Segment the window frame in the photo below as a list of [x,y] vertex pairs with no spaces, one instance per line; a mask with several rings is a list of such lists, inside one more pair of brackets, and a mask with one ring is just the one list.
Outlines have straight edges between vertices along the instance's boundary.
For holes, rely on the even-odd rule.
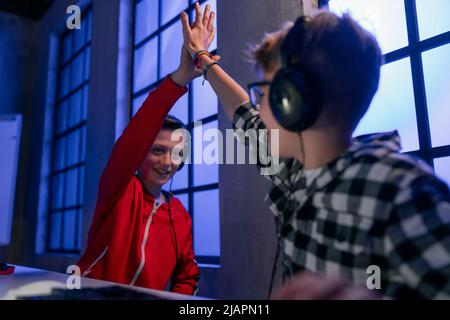
[[[70,101],[73,96],[79,93],[81,94],[80,103],[80,112],[83,111],[83,106],[86,101],[85,94],[89,92],[90,72],[90,67],[85,77],[84,73],[86,69],[86,57],[85,53],[89,51],[89,62],[92,54],[91,48],[92,40],[92,21],[93,15],[92,4],[82,10],[81,16],[83,21],[89,21],[88,28],[85,32],[82,46],[74,52],[75,38],[72,34],[71,39],[70,55],[68,59],[64,60],[64,38],[77,30],[71,30],[65,29],[62,33],[58,35],[58,41],[55,101],[52,119],[52,129],[50,167],[48,187],[48,199],[46,223],[45,253],[70,254],[77,254],[81,253],[82,221],[84,204],[85,198],[80,203],[80,184],[84,193],[84,188],[86,161],[87,125],[87,119],[82,119],[82,114],[80,113],[80,120],[73,126],[69,126],[70,108]],[[68,152],[66,140],[64,143],[64,166],[55,170],[56,152],[56,147],[59,140],[66,139],[74,132],[79,132],[78,159],[76,163],[70,165],[66,165]],[[65,192],[67,172],[77,168],[77,188],[76,205],[69,206],[65,207],[65,202],[66,194]],[[64,227],[65,217],[71,209],[75,211],[74,241],[74,245],[73,249],[66,249],[64,245]],[[82,57],[82,78],[80,83],[71,89],[71,66],[78,57]],[[53,180],[58,174],[63,174],[61,187],[62,191],[61,200],[62,206],[58,208],[53,208],[53,202],[54,198],[53,189]],[[59,249],[52,248],[52,216],[61,213],[60,230]],[[66,128],[58,133],[58,123],[59,109],[65,103],[67,103]],[[64,95],[60,95],[61,86],[63,71],[65,67],[69,67],[69,75],[68,90]],[[80,173],[83,169],[83,181],[80,181]],[[82,146],[85,148],[84,152],[85,158],[81,159],[83,153]],[[83,143],[83,130],[85,130],[84,139]]]

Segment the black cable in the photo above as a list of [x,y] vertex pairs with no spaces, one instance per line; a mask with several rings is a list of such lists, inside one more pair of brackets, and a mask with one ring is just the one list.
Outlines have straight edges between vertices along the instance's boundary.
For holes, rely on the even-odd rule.
[[[272,293],[273,285],[277,267],[277,263],[279,258],[280,248],[280,238],[278,235],[279,233],[277,232],[277,244],[276,253],[272,269],[271,280],[269,286],[268,294],[267,299],[270,299],[270,297]],[[277,230],[279,229],[278,225],[278,221],[276,221],[277,225]]]

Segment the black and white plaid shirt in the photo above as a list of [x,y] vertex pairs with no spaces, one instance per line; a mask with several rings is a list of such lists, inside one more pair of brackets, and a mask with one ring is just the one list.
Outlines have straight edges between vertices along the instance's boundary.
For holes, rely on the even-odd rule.
[[[272,188],[266,199],[277,220],[283,263],[283,274],[289,276],[299,271],[306,270],[333,276],[338,275],[357,285],[366,285],[369,278],[379,267],[381,282],[381,292],[388,298],[415,298],[450,299],[450,193],[447,185],[433,175],[431,168],[408,155],[400,154],[400,138],[396,132],[367,135],[355,138],[349,149],[336,160],[322,168],[312,183],[305,184],[301,164],[293,159],[281,161],[277,175],[267,176],[272,182]],[[258,112],[249,104],[245,104],[235,111],[233,122],[235,129],[265,129]]]

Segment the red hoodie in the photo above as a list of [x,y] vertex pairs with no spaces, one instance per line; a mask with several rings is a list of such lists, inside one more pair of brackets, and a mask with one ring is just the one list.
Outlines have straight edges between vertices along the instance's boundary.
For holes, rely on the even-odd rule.
[[[168,76],[147,98],[116,143],[100,180],[97,203],[93,220],[89,233],[87,248],[78,263],[83,276],[155,289],[163,290],[172,276],[171,291],[186,294],[195,294],[200,273],[194,257],[192,241],[192,224],[190,216],[178,199],[170,197],[169,201],[158,206],[152,196],[144,192],[143,185],[134,174],[143,162],[161,127],[166,116],[176,101],[187,92],[187,88],[179,86]],[[178,255],[177,263],[175,241],[169,218],[169,204],[176,236]]]

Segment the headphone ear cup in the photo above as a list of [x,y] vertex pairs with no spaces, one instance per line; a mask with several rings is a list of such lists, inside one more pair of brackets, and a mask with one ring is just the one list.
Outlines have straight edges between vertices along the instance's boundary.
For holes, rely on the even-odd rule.
[[319,98],[307,81],[304,73],[297,69],[283,68],[274,76],[269,93],[269,100],[272,112],[275,118],[282,127],[292,132],[300,132],[311,126],[317,119],[320,113],[320,106],[317,102]]

